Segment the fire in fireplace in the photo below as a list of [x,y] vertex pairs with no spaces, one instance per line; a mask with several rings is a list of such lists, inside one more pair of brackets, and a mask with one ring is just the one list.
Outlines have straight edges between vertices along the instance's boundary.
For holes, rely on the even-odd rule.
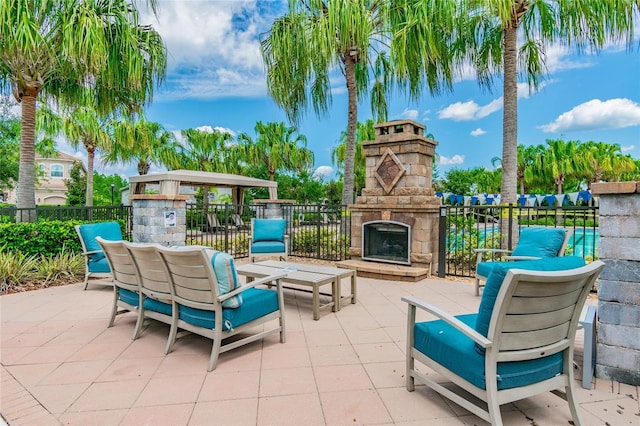
[[410,251],[411,231],[410,226],[404,223],[392,221],[371,221],[362,224],[362,259],[372,261],[410,265]]

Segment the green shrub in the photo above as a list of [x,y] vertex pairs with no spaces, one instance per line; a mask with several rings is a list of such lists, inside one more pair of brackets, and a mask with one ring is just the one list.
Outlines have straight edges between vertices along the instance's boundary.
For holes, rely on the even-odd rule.
[[0,223],[0,247],[4,247],[5,251],[21,252],[27,255],[53,255],[61,252],[65,249],[74,253],[81,252],[81,246],[76,232],[74,226],[82,223],[78,221],[55,221],[40,221],[33,223]]

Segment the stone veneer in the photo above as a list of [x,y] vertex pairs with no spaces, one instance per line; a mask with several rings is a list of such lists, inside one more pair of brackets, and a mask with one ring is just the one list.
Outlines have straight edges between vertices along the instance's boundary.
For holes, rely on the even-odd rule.
[[635,182],[592,184],[592,194],[600,196],[599,207],[599,231],[600,235],[599,250],[599,257],[606,265],[599,278],[598,285],[598,311],[597,336],[596,377],[613,380],[636,386],[640,384],[640,182]]
[[[435,151],[436,142],[424,136],[425,127],[411,120],[400,120],[374,125],[376,135],[375,140],[362,143],[366,161],[366,182],[362,194],[351,207],[351,246],[350,253],[353,259],[362,256],[362,224],[374,220],[389,220],[405,223],[411,226],[411,266],[430,267],[437,264],[438,250],[438,224],[440,200],[436,197],[432,188],[432,163]],[[381,275],[386,267],[384,263],[380,263]],[[389,265],[388,270],[395,270],[399,267]]]
[[[186,202],[189,197],[184,195],[137,194],[130,196],[133,212],[133,242],[150,243],[158,243],[167,246],[182,245],[186,245]],[[176,227],[170,228],[165,227],[164,211],[176,211]]]

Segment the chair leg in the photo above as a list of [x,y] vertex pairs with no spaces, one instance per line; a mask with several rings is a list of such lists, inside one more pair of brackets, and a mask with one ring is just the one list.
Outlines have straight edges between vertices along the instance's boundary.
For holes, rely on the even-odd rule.
[[406,378],[406,389],[412,393],[415,389],[415,379],[412,373],[414,369],[415,362],[414,357],[407,353],[406,366],[406,370],[405,374]]
[[[114,288],[114,296],[111,314],[109,323],[108,324],[108,328],[113,326],[115,321],[115,318],[117,314],[118,291],[118,289],[115,285]],[[85,285],[85,289],[86,291],[86,287]]]
[[84,287],[83,289],[85,292],[88,286],[89,277],[89,273],[87,272],[85,275],[84,282]]
[[173,312],[172,322],[170,326],[170,332],[168,337],[167,344],[165,350],[165,356],[171,352],[176,339],[178,328],[178,306],[175,302],[172,307],[172,314]]
[[583,425],[584,423],[581,416],[579,411],[578,404],[573,386],[573,384],[566,387],[566,397],[568,402],[574,425],[579,426]]
[[500,406],[497,402],[496,398],[490,396],[488,391],[487,396],[487,403],[491,426],[502,426],[503,424],[501,416]]
[[222,336],[222,332],[220,328],[219,328],[214,331],[214,335],[212,347],[212,351],[208,367],[209,372],[215,369],[217,361],[219,356]]
[[479,296],[480,281],[478,276],[476,276],[475,279],[475,296]]

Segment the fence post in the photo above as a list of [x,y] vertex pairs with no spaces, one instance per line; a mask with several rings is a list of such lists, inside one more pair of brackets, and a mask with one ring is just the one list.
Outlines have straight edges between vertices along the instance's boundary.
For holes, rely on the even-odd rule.
[[439,245],[438,268],[438,278],[445,278],[446,274],[446,243],[447,221],[447,207],[440,207],[439,230]]
[[225,201],[225,252],[229,252],[229,203]]

